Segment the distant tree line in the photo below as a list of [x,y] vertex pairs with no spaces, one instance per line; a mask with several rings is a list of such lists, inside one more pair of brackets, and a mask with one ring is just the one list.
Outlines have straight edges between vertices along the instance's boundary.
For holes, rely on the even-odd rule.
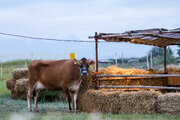
[[[150,63],[151,57],[151,53],[152,55],[153,66],[154,65],[163,64],[164,62],[164,48],[160,47],[152,47],[151,51],[150,49],[148,53],[148,59]],[[169,47],[167,47],[166,50],[166,56],[167,64],[175,64],[177,63],[177,59],[179,58],[176,58],[171,48]],[[125,58],[121,59],[123,58],[118,58],[117,61],[119,64],[122,63],[123,60],[123,63],[127,63],[132,60],[137,60],[140,62],[138,63],[147,62],[147,56],[144,56],[139,58],[137,57]],[[115,59],[108,59],[114,62],[115,64]],[[178,54],[180,57],[180,50],[178,50]]]

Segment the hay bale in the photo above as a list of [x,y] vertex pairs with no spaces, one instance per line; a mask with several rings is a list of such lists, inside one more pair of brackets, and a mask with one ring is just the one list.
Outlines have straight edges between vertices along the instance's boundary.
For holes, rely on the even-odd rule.
[[7,80],[6,81],[6,85],[7,89],[12,90],[14,89],[15,83],[16,81],[12,78]]
[[15,89],[11,90],[11,99],[19,99],[18,93],[13,90]]
[[84,100],[82,99],[84,95],[86,92],[87,91],[91,88],[93,82],[92,82],[90,77],[88,76],[81,76],[82,82],[81,82],[78,94],[78,106],[80,110],[81,110],[83,106],[82,106],[84,102]]
[[[172,65],[171,65],[167,66],[168,75],[169,74],[180,74],[180,67],[178,66]],[[159,74],[164,73],[164,69],[161,69],[156,72]]]
[[159,92],[149,91],[130,92],[114,91],[109,91],[93,90],[89,90],[82,96],[81,100],[85,102],[82,102],[81,104],[82,108],[81,106],[80,110],[86,112],[93,112],[112,113],[130,113],[151,114],[156,113],[155,106],[156,100],[159,94],[160,94]]
[[81,76],[82,81],[79,89],[79,92],[84,92],[88,90],[89,88],[90,90],[90,82],[91,82],[88,76]]
[[28,79],[28,69],[20,68],[21,69],[16,69],[12,71],[12,75],[15,80],[22,79]]
[[112,75],[133,75],[138,74],[139,75],[150,74],[150,72],[142,69],[137,69],[133,68],[129,69],[126,69],[114,66],[111,66],[107,68],[100,68],[99,70],[99,74],[102,74],[107,75],[105,74]]
[[9,78],[6,82],[6,85],[7,89],[11,91],[11,99],[16,99],[17,98],[17,94],[14,90],[15,85],[16,81],[16,79],[15,81],[12,77],[10,80]]
[[17,98],[26,99],[27,97],[27,93],[28,83],[28,79],[18,79],[20,80],[16,81],[14,89],[13,93],[12,91],[13,95],[11,96],[14,96],[15,100]]
[[180,93],[166,93],[168,94],[159,95],[157,101],[157,112],[160,113],[164,113],[176,115],[180,115]]
[[168,77],[168,85],[179,86],[180,86],[180,77]]
[[135,85],[150,86],[162,86],[167,85],[167,78],[161,77],[156,78],[144,77],[125,77],[127,78],[121,77],[117,78],[113,77],[108,77],[110,78],[102,77],[104,78],[99,78],[100,84],[103,85]]

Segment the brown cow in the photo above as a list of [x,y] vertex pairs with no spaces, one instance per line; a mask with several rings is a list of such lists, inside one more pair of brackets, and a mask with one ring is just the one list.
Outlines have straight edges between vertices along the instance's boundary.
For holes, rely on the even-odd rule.
[[77,101],[77,97],[80,84],[81,83],[80,74],[83,75],[87,75],[88,73],[89,64],[90,65],[95,63],[93,61],[89,62],[86,58],[82,58],[81,60],[77,62],[76,60],[67,60],[49,61],[33,60],[29,65],[28,71],[29,69],[29,82],[27,98],[28,104],[28,110],[30,111],[32,110],[31,105],[31,98],[33,91],[37,94],[34,97],[34,108],[36,112],[38,109],[37,104],[39,95],[41,90],[44,90],[57,91],[61,89],[63,89],[64,92],[66,97],[67,103],[68,101],[69,111],[73,110],[72,109],[70,104],[71,102],[70,92],[71,93],[72,93],[74,103],[74,107],[73,105],[75,111],[78,110]]

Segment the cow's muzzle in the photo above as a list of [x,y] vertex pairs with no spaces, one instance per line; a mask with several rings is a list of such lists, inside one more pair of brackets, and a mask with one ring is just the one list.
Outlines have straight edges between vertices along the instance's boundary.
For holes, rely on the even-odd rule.
[[88,73],[88,69],[85,67],[81,68],[80,69],[80,74],[83,75],[87,75]]

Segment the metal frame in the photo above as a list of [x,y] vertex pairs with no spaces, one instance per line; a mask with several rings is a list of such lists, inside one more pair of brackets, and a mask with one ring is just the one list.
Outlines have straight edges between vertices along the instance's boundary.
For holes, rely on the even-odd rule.
[[180,77],[180,74],[152,74],[150,75],[95,75],[98,77]]
[[[97,83],[98,83],[97,87],[100,88],[138,88],[153,89],[163,89],[176,90],[180,90],[180,87],[175,87],[159,86],[123,86],[125,85],[114,86],[110,85],[104,86],[99,85],[100,83],[98,79],[97,79]],[[105,78],[112,77],[126,77],[124,78],[131,77],[155,77],[153,78],[162,77],[180,77],[180,74],[155,74],[153,75],[96,75],[96,79],[97,78],[107,77]]]
[[180,87],[170,87],[156,86],[98,86],[98,88],[139,88],[152,89],[165,89],[176,90],[180,90]]
[[[100,39],[102,38],[99,38],[98,34],[96,33],[98,32],[95,32],[95,36],[93,37],[88,37],[90,38],[94,38],[95,40],[95,50],[96,54],[95,52],[96,56],[96,72],[98,72],[98,39]],[[166,46],[164,46],[164,74],[168,74],[167,69],[166,55]]]
[[96,62],[96,70],[97,74],[96,76],[97,88],[138,88],[153,89],[167,89],[180,90],[180,87],[170,87],[154,86],[100,86],[99,83],[98,77],[180,77],[180,74],[173,74],[169,75],[167,71],[166,53],[166,46],[164,46],[164,74],[147,75],[98,75],[98,39],[100,39],[97,33],[98,32],[95,32],[95,36],[93,37],[88,37],[90,38],[94,38],[95,40],[95,46]]

